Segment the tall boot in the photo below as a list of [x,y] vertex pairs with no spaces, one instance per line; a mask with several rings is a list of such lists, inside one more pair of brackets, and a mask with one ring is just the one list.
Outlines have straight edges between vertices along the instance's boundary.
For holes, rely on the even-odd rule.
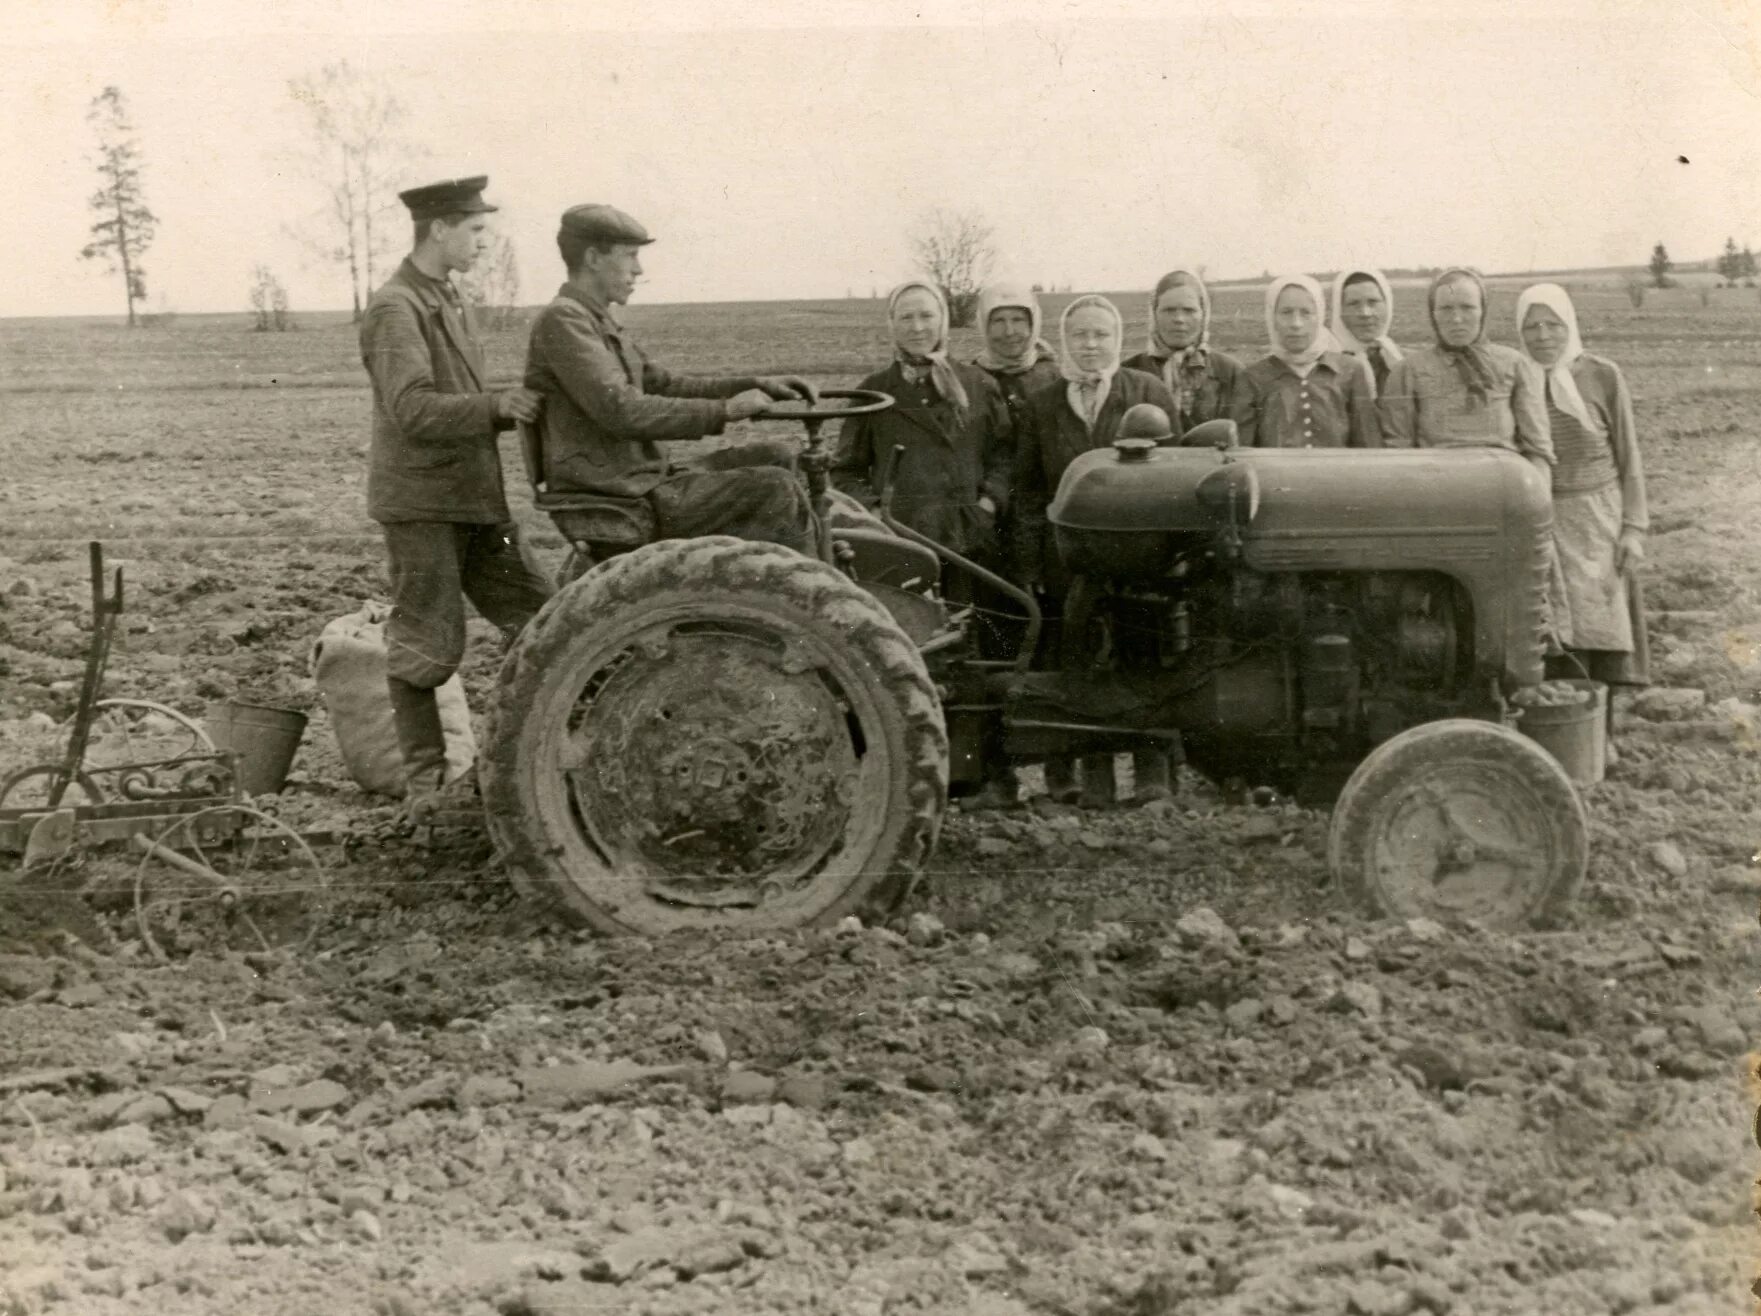
[[1108,808],[1117,803],[1117,787],[1114,775],[1114,756],[1110,753],[1098,753],[1081,756],[1082,783],[1081,807],[1097,809]]
[[394,723],[403,762],[407,812],[411,815],[432,810],[445,780],[446,766],[446,742],[434,689],[414,686],[394,677],[387,677]]
[[1169,755],[1157,748],[1138,748],[1133,751],[1134,799],[1139,805],[1158,800],[1172,799]]

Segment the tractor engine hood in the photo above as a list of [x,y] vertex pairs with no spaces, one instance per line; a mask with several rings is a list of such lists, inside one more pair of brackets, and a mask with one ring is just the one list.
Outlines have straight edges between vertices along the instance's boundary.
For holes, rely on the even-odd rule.
[[1549,483],[1527,460],[1512,450],[1484,447],[1441,449],[1263,449],[1143,448],[1127,442],[1079,456],[1065,471],[1048,513],[1060,557],[1073,574],[1154,585],[1166,581],[1180,559],[1204,553],[1228,569],[1258,572],[1438,572],[1459,582],[1471,600],[1477,660],[1509,688],[1541,680],[1541,629],[1546,600],[1552,513]]
[[1238,538],[1244,564],[1263,570],[1390,570],[1457,565],[1481,559],[1502,540],[1530,544],[1551,519],[1550,491],[1528,460],[1500,448],[1411,449],[1227,449],[1165,447],[1144,451],[1101,449],[1080,456],[1066,469],[1047,514],[1061,553],[1073,571],[1128,576],[1166,571],[1172,553],[1212,540]]

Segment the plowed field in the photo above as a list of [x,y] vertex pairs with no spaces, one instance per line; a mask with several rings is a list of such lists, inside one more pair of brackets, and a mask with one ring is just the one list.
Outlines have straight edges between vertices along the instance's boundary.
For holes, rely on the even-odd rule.
[[[1761,304],[1752,292],[1657,295],[1640,311],[1606,288],[1579,297],[1589,347],[1622,363],[1635,394],[1654,513],[1647,581],[1658,689],[1617,704],[1618,763],[1587,797],[1594,847],[1589,883],[1565,928],[1517,937],[1375,921],[1345,907],[1327,884],[1324,815],[1239,804],[1190,779],[1174,805],[1092,812],[1044,807],[949,820],[932,876],[894,927],[844,927],[754,941],[604,942],[543,924],[477,844],[429,854],[395,836],[390,807],[349,784],[305,666],[321,625],[385,591],[382,548],[361,504],[369,403],[349,326],[312,320],[294,334],[249,334],[240,320],[198,318],[141,331],[45,322],[0,325],[0,770],[57,757],[91,626],[84,541],[99,537],[126,575],[126,606],[105,693],[156,700],[195,716],[231,695],[312,712],[281,814],[351,842],[325,851],[336,902],[303,955],[152,953],[134,930],[122,856],[89,852],[40,879],[0,873],[0,1313],[718,1313],[1443,1314],[1725,1313],[1745,1309],[1756,1248],[1750,1211],[1761,753],[1754,707],[1761,678]],[[634,308],[656,357],[689,368],[793,369],[848,384],[887,356],[873,303]],[[1259,294],[1220,293],[1220,345],[1252,351]],[[465,680],[479,708],[499,654],[494,634],[475,621]],[[524,347],[513,332],[490,343],[497,375],[512,377]],[[521,512],[552,561],[559,541]],[[1504,341],[1513,288],[1493,308]],[[1396,336],[1424,337],[1408,306]]]

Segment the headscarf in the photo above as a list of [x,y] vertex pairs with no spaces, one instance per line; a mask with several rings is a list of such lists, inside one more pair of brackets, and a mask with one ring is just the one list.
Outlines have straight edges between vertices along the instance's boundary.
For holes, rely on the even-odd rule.
[[[1450,267],[1434,278],[1427,295],[1427,307],[1438,348],[1452,361],[1459,376],[1470,393],[1485,401],[1497,379],[1494,363],[1485,343],[1488,303],[1485,282],[1478,273],[1465,267]],[[1454,347],[1445,342],[1436,320],[1436,296],[1445,284],[1463,278],[1470,280],[1480,291],[1482,315],[1478,333],[1471,343],[1463,347]]]
[[970,404],[970,400],[947,354],[949,326],[950,319],[946,302],[939,288],[927,282],[912,280],[897,285],[888,295],[887,310],[889,325],[897,302],[904,293],[916,289],[927,291],[933,298],[940,317],[940,326],[936,342],[924,359],[914,359],[895,343],[895,356],[910,381],[917,382],[927,374],[936,392],[953,406],[963,426]]
[[[1062,351],[1061,374],[1068,383],[1067,394],[1071,407],[1091,431],[1110,390],[1111,381],[1118,370],[1123,347],[1123,319],[1117,307],[1107,298],[1098,294],[1084,294],[1076,298],[1065,307],[1060,320],[1060,336]],[[1088,307],[1100,307],[1112,318],[1113,328],[1110,363],[1093,372],[1084,371],[1076,364],[1069,340],[1069,323],[1073,313]],[[1085,392],[1092,388],[1092,411],[1085,398]]]
[[[1317,281],[1306,275],[1286,275],[1274,279],[1268,288],[1265,304],[1265,316],[1271,354],[1282,360],[1300,375],[1305,377],[1324,352],[1340,350],[1340,343],[1326,326],[1323,317],[1325,304],[1322,291]],[[1287,353],[1279,344],[1275,316],[1277,300],[1283,291],[1291,286],[1306,291],[1314,300],[1316,315],[1316,335],[1308,348],[1300,354]]]
[[1561,411],[1573,417],[1587,432],[1604,433],[1606,428],[1593,419],[1581,395],[1570,367],[1584,352],[1574,305],[1567,291],[1560,285],[1548,282],[1530,286],[1519,295],[1516,312],[1518,339],[1524,352],[1534,359],[1523,335],[1523,328],[1529,308],[1539,305],[1551,310],[1565,323],[1568,335],[1566,345],[1558,360],[1550,367],[1543,368],[1553,401]]
[[[1043,314],[1034,292],[1013,284],[995,284],[982,289],[978,303],[978,327],[986,334],[984,347],[975,363],[992,372],[1012,374],[1025,373],[1041,359],[1055,360],[1055,352],[1043,338]],[[1020,358],[1009,360],[997,356],[989,340],[988,331],[991,315],[999,309],[1025,309],[1030,317],[1029,344]]]
[[[1206,285],[1196,272],[1181,267],[1167,273],[1157,282],[1149,300],[1148,340],[1146,347],[1148,354],[1162,362],[1161,371],[1165,383],[1178,397],[1181,392],[1180,377],[1189,364],[1203,368],[1208,363],[1211,303]],[[1198,337],[1194,344],[1185,348],[1175,348],[1162,338],[1156,314],[1160,298],[1171,288],[1184,285],[1195,287],[1200,299],[1201,323]]]
[[[1345,324],[1343,316],[1343,299],[1347,284],[1367,276],[1376,284],[1388,308],[1391,324],[1393,303],[1391,285],[1380,271],[1372,268],[1344,269],[1334,278],[1331,291],[1332,314],[1330,327],[1344,352],[1368,360],[1368,348],[1375,346],[1380,348],[1386,361],[1393,363],[1403,359],[1404,353],[1386,332],[1370,343],[1361,342]],[[1374,375],[1372,370],[1371,387],[1374,394]]]

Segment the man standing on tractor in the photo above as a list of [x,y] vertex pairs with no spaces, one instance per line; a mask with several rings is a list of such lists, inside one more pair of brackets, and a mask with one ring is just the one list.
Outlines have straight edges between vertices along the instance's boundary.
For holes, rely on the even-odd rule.
[[[551,590],[524,558],[505,498],[497,433],[537,417],[542,399],[530,389],[488,390],[483,356],[469,314],[448,275],[469,270],[487,248],[486,176],[437,182],[399,193],[414,222],[415,249],[371,299],[360,326],[360,345],[375,401],[368,484],[368,514],[383,525],[389,557],[392,609],[386,630],[388,683],[405,776],[409,817],[419,822],[442,807],[447,750],[434,690],[454,675],[465,650],[465,598],[510,639],[540,609]],[[455,785],[465,796],[475,792],[469,775]]]
[[540,425],[545,486],[552,493],[584,493],[648,503],[659,539],[727,534],[784,545],[811,556],[815,551],[811,506],[794,470],[793,448],[778,443],[752,442],[672,461],[659,445],[659,440],[696,440],[722,433],[727,423],[757,415],[775,400],[818,397],[811,383],[799,377],[675,375],[652,363],[623,326],[616,308],[627,303],[642,269],[638,248],[654,240],[637,220],[607,204],[586,204],[564,211],[556,241],[569,276],[531,331],[525,384],[546,400]]

